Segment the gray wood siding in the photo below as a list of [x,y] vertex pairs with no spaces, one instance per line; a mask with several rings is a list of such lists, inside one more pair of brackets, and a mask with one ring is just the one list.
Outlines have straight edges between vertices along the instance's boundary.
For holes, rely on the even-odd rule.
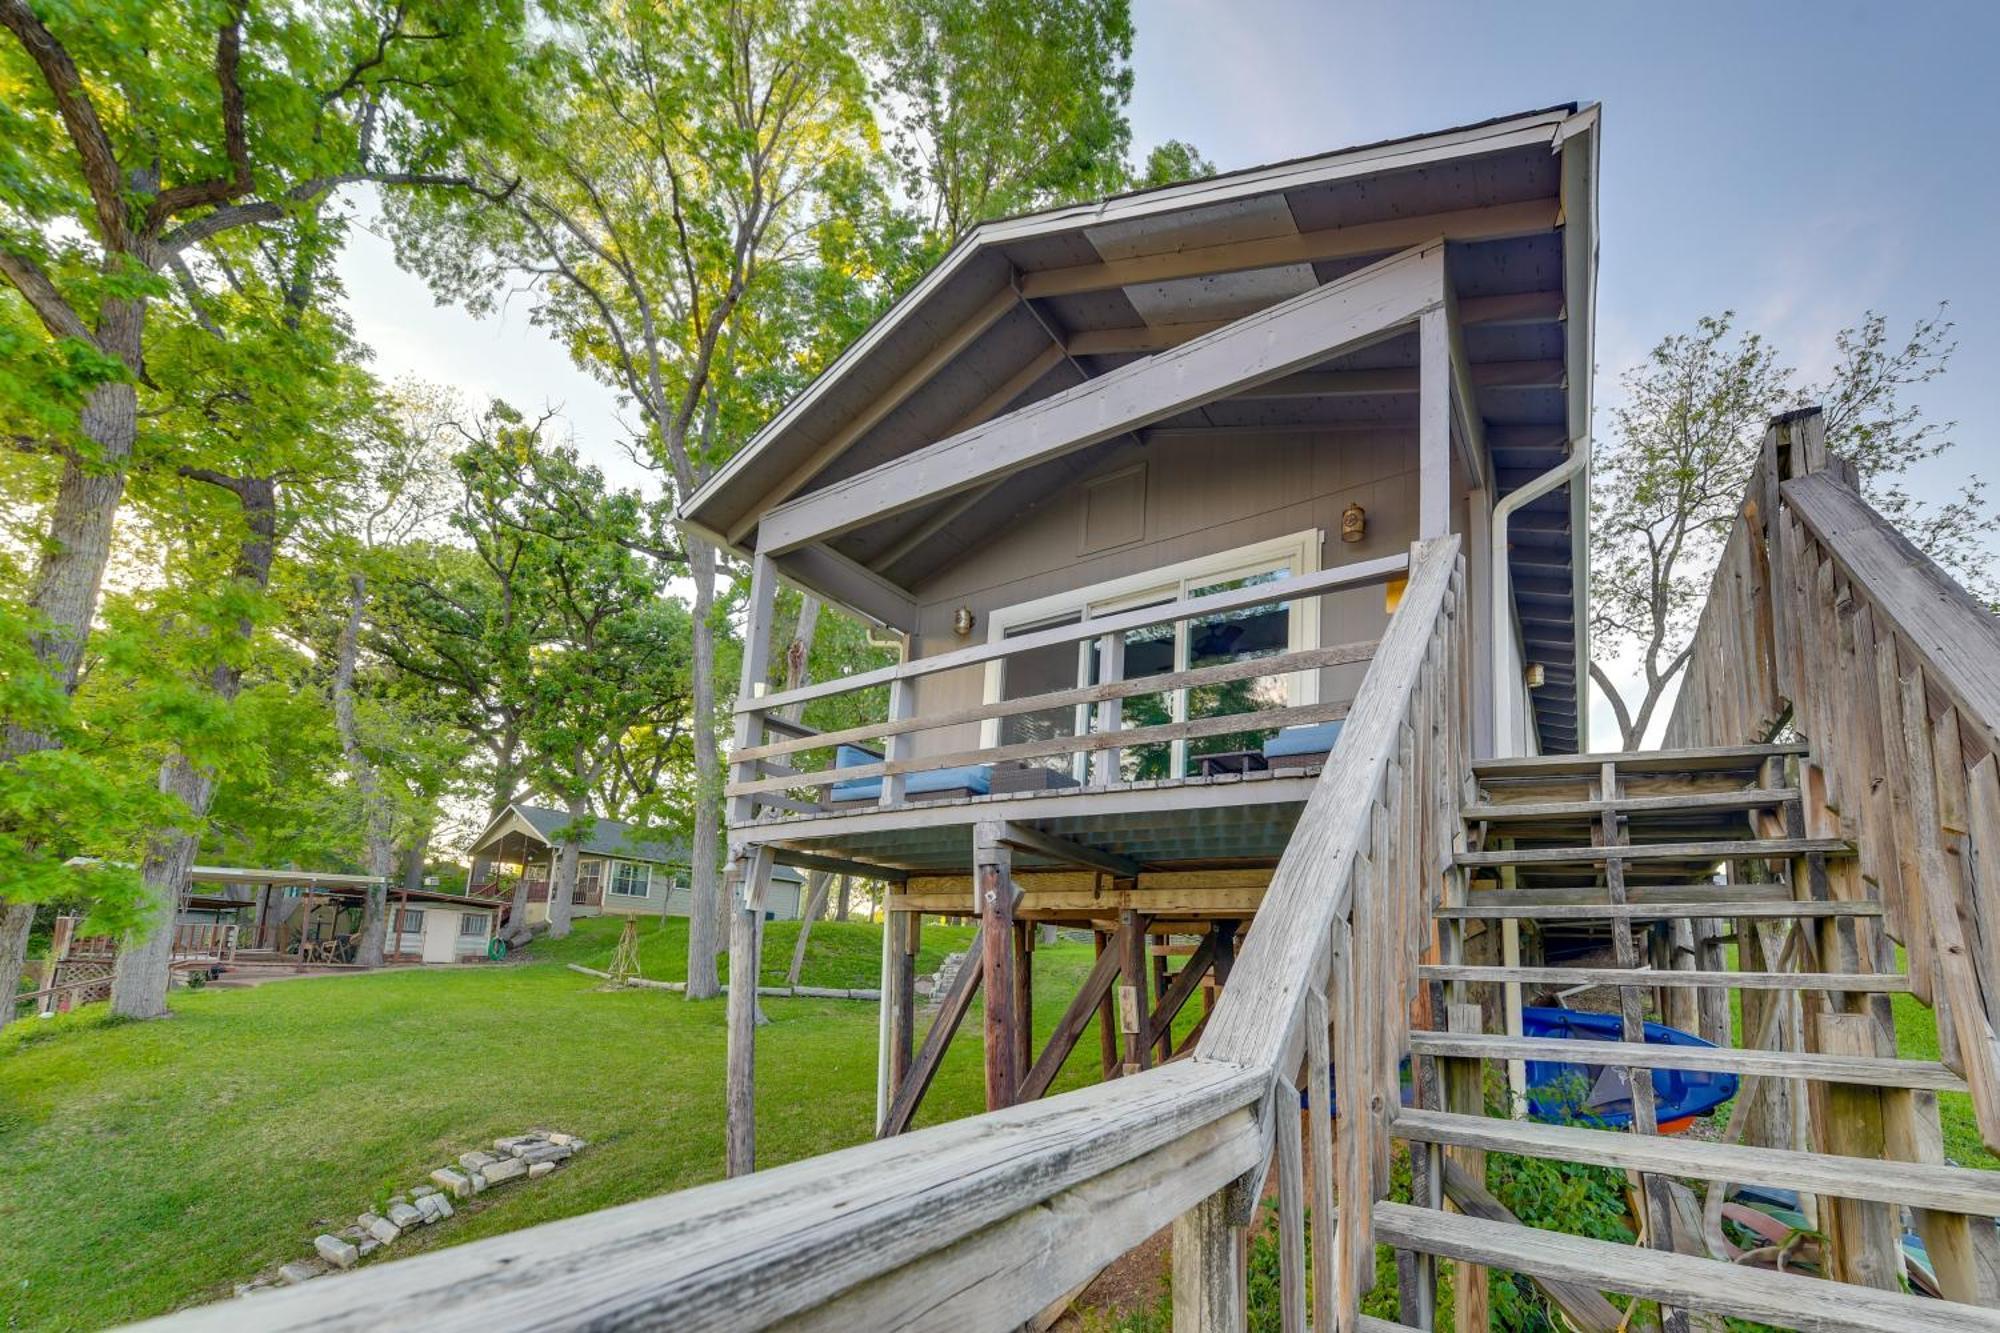
[[[1012,530],[913,589],[920,605],[916,655],[932,655],[986,640],[992,611],[1317,527],[1326,535],[1318,554],[1322,568],[1404,552],[1417,534],[1417,449],[1414,426],[1373,433],[1296,431],[1270,435],[1160,436],[1149,447],[1123,450],[1019,518]],[[1086,483],[1130,468],[1138,460],[1147,464],[1142,539],[1086,555]],[[1382,590],[1371,587],[1321,598],[1320,642],[1329,645],[1377,636],[1387,623]],[[983,668],[927,676],[917,684],[917,711],[934,712],[977,703],[983,695]],[[922,755],[978,746],[979,728],[970,725],[918,733],[914,753]],[[1327,669],[1321,677],[1322,701],[1348,699],[1359,687],[1365,664]],[[1367,510],[1366,540],[1350,545],[1339,541],[1341,512],[1353,501]],[[961,640],[951,629],[953,612],[963,604],[977,617],[971,638]],[[1455,527],[1462,524],[1462,504],[1454,504]]]

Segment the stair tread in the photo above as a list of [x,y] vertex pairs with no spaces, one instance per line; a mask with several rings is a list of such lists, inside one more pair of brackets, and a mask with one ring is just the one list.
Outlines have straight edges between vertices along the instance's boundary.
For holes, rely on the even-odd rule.
[[1605,901],[1561,904],[1508,902],[1520,892],[1497,891],[1471,894],[1467,905],[1438,907],[1433,914],[1442,919],[1596,920],[1621,918],[1647,920],[1715,917],[1769,919],[1828,917],[1881,917],[1882,905],[1868,901],[1834,901],[1754,900],[1745,902],[1704,900],[1678,902],[1658,899],[1617,905]]
[[1972,1168],[1742,1146],[1669,1135],[1653,1136],[1608,1129],[1405,1109],[1397,1114],[1394,1131],[1404,1139],[1520,1154],[1699,1179],[1715,1179],[1982,1216],[2000,1214],[2000,1176]]
[[1667,1252],[1391,1202],[1379,1202],[1371,1211],[1378,1242],[1532,1275],[1586,1283],[1679,1307],[1732,1315],[1812,1333],[1902,1333],[1917,1327],[1942,1333],[2000,1333],[2000,1312],[1878,1289],[1756,1269],[1708,1258]]
[[1483,1034],[1412,1031],[1412,1050],[1421,1054],[1460,1058],[1545,1060],[1584,1065],[1618,1065],[1641,1068],[1698,1070],[1811,1079],[1871,1086],[1964,1092],[1964,1080],[1938,1062],[1894,1057],[1843,1056],[1804,1052]]
[[1577,986],[1690,987],[1716,987],[1746,989],[1795,989],[1886,993],[1900,993],[1910,991],[1909,977],[1899,974],[1667,970],[1422,964],[1419,971],[1428,979],[1488,983],[1524,983]]
[[1837,855],[1853,852],[1852,844],[1837,838],[1747,839],[1519,849],[1459,853],[1455,859],[1460,867],[1483,867],[1591,863],[1615,859],[1623,861],[1685,861],[1706,863],[1727,859],[1751,859],[1794,856],[1815,853]]
[[1471,767],[1476,777],[1580,776],[1597,774],[1605,763],[1615,764],[1619,769],[1663,773],[1711,771],[1753,767],[1767,758],[1808,754],[1810,747],[1801,743],[1712,747],[1574,755],[1529,756],[1476,760]]
[[1761,808],[1799,799],[1796,788],[1753,788],[1728,791],[1631,796],[1610,800],[1546,801],[1484,801],[1467,806],[1461,812],[1464,819],[1475,822],[1505,822],[1535,819],[1595,818],[1610,810],[1624,815],[1660,814]]

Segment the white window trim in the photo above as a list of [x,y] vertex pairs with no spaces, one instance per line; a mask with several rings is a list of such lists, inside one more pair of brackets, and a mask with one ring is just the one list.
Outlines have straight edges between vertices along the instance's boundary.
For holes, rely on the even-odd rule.
[[[1295,576],[1319,572],[1324,533],[1314,528],[994,610],[987,617],[989,643],[998,643],[1015,627],[1081,612],[1086,616],[1111,614],[1121,603],[1142,603],[1154,597],[1181,601],[1189,584],[1206,583],[1262,568],[1288,558]],[[1314,595],[1296,603],[1287,650],[1296,651],[1319,644],[1320,597]],[[1293,703],[1304,705],[1318,703],[1319,672],[1310,670],[1292,673],[1289,687]],[[983,702],[999,702],[1003,690],[1005,659],[986,663]],[[981,747],[998,748],[1001,719],[991,717],[981,723]],[[1186,741],[1172,742],[1171,768],[1178,774],[1186,767]],[[1175,671],[1186,670],[1186,635],[1177,635]],[[1184,721],[1185,691],[1175,693],[1173,720]],[[1080,662],[1091,641],[1083,639],[1078,646]]]
[[[609,873],[605,875],[603,882],[604,895],[640,901],[651,899],[652,865],[644,862],[612,860],[607,862]],[[636,893],[618,889],[618,869],[628,865],[645,873],[646,889]]]
[[[484,912],[473,911],[459,913],[458,937],[462,939],[473,938],[486,939],[490,934],[490,926],[487,919],[489,914]],[[475,923],[479,926],[475,932],[467,929],[468,923]]]

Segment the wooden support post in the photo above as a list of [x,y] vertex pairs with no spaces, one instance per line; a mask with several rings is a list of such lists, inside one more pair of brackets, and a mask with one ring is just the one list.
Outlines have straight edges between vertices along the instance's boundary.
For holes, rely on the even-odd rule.
[[[889,688],[889,721],[902,722],[911,717],[914,711],[914,683],[906,678],[892,681]],[[906,778],[901,772],[889,771],[882,777],[878,804],[885,809],[899,806],[904,802]],[[906,732],[889,735],[884,750],[885,761],[893,763],[911,757],[914,736]]]
[[[1988,1218],[1913,1207],[1909,1210],[1945,1299],[1989,1308],[2000,1305],[2000,1233]],[[1881,1089],[1887,1158],[1936,1165],[1945,1162],[1936,1091],[1889,1088]]]
[[1123,953],[1122,977],[1116,991],[1125,1055],[1122,1072],[1133,1073],[1151,1067],[1148,1008],[1146,946],[1147,920],[1135,911],[1127,909],[1121,912],[1120,943]]
[[[1117,1077],[1122,1072],[1119,1054],[1119,1022],[1115,987],[1107,986],[1098,1006],[1101,1076],[1105,1081]],[[1093,931],[1095,952],[1100,961],[1107,950],[1122,951],[1122,947],[1115,932]]]
[[1247,1325],[1247,1279],[1242,1231],[1229,1217],[1230,1187],[1213,1193],[1174,1221],[1172,1244],[1172,1302],[1175,1333],[1236,1333]]
[[1419,539],[1442,538],[1450,533],[1451,482],[1451,388],[1450,339],[1446,308],[1442,304],[1425,311],[1419,321]]
[[730,908],[730,983],[727,1001],[728,1042],[726,1096],[727,1113],[726,1168],[731,1177],[755,1170],[755,1029],[763,1020],[757,1004],[757,987],[760,974],[763,902],[772,867],[772,854],[768,844],[759,844],[732,854],[725,892]]
[[[1490,1299],[1486,1268],[1457,1260],[1453,1263],[1454,1327],[1457,1333],[1486,1333],[1490,1322]],[[1455,1114],[1478,1115],[1485,1114],[1482,1069],[1478,1060],[1438,1059],[1444,1109]],[[1486,1179],[1486,1153],[1475,1149],[1455,1148],[1448,1150],[1446,1172],[1454,1165],[1463,1171],[1469,1180],[1483,1189]],[[1452,1003],[1447,1009],[1447,1029],[1454,1034],[1473,1035],[1482,1031],[1482,1011],[1476,1003]]]
[[1019,1089],[1020,1038],[1018,1032],[1018,995],[1015,978],[1015,887],[1011,875],[1011,851],[1001,837],[1002,826],[997,822],[983,822],[975,826],[975,893],[982,926],[982,965],[986,995],[983,1022],[986,1104],[989,1111],[1014,1105]]
[[1278,1228],[1281,1327],[1284,1333],[1306,1333],[1307,1268],[1305,1217],[1305,1185],[1301,1117],[1298,1092],[1287,1080],[1279,1079],[1274,1087],[1275,1111],[1275,1163],[1279,1195]]
[[1014,1082],[1017,1098],[1023,1081],[1034,1062],[1033,1001],[1033,963],[1035,927],[1031,921],[1015,921],[1013,929],[1016,1055]]
[[[1886,1203],[1842,1198],[1829,1194],[1821,1199],[1821,1227],[1828,1235],[1828,1275],[1836,1280],[1888,1290],[1901,1289],[1902,1258],[1896,1208]],[[1819,1131],[1819,1152],[1877,1160],[1887,1157],[1888,1137],[1881,1090],[1846,1084],[1815,1084],[1815,1118]],[[1817,1019],[1818,1045],[1822,1054],[1873,1058],[1883,1053],[1874,1019],[1865,1013],[1821,1013]]]
[[1153,951],[1150,958],[1152,995],[1150,1008],[1153,1015],[1154,1053],[1156,1061],[1163,1062],[1172,1055],[1172,1014],[1165,1011],[1165,1002],[1172,980],[1168,967],[1167,955],[1162,951]]
[[[1646,1202],[1646,1242],[1654,1250],[1675,1251],[1674,1211],[1668,1182],[1649,1174],[1640,1175],[1640,1187]],[[1622,845],[1628,839],[1614,804],[1621,794],[1616,763],[1606,762],[1599,769],[1598,796],[1606,804],[1593,840],[1600,846]],[[1656,1103],[1651,1069],[1635,1066],[1627,1069],[1633,1111],[1632,1131],[1647,1135],[1657,1134]],[[1620,986],[1621,1040],[1628,1043],[1644,1043],[1644,1015],[1636,988]],[[1637,950],[1629,917],[1621,916],[1611,923],[1616,966],[1628,969],[1638,966]],[[1607,902],[1622,908],[1628,901],[1623,858],[1607,858],[1605,869]],[[1690,1325],[1686,1311],[1663,1307],[1661,1320],[1668,1333],[1684,1333]]]
[[921,916],[918,912],[898,911],[886,913],[885,933],[890,945],[890,971],[884,982],[883,1002],[888,1008],[890,1087],[900,1087],[908,1074],[913,1056],[915,999],[915,963],[921,941]]

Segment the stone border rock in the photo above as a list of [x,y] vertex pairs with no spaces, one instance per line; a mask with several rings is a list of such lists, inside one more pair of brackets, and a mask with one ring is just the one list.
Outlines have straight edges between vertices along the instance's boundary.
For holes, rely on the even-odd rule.
[[538,1180],[550,1174],[587,1145],[585,1140],[566,1133],[539,1129],[493,1140],[492,1150],[475,1150],[460,1154],[454,1164],[431,1171],[428,1182],[390,1196],[380,1207],[359,1214],[353,1225],[314,1237],[314,1255],[291,1261],[234,1289],[238,1297],[277,1286],[300,1284],[336,1270],[347,1270],[415,1228],[447,1220],[456,1214],[453,1200],[466,1201],[492,1187],[516,1179]]

